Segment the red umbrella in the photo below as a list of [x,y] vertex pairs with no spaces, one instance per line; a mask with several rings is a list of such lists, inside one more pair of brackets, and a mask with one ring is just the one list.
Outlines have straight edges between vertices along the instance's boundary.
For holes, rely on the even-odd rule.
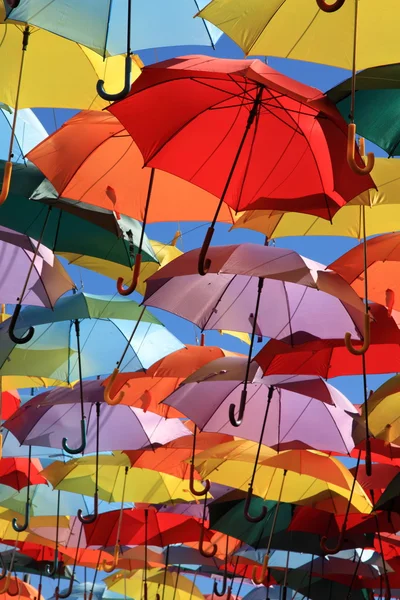
[[172,173],[208,191],[220,199],[199,258],[199,272],[204,275],[209,267],[206,255],[218,216],[224,202],[237,211],[248,209],[272,209],[302,212],[330,219],[339,208],[358,194],[374,186],[370,176],[360,177],[351,170],[346,161],[347,126],[335,107],[320,91],[290,79],[259,60],[231,60],[196,55],[177,58],[145,67],[141,75],[133,84],[129,96],[109,108],[132,136],[142,153],[145,165]]
[[[390,464],[400,466],[400,447],[391,443],[387,444],[384,440],[374,438],[370,440],[371,446],[371,461],[378,463]],[[366,444],[364,439],[357,444],[355,448],[351,453],[351,457],[357,458],[361,450],[361,459],[365,460],[366,452]]]
[[[307,334],[293,335],[292,346],[284,340],[270,340],[255,357],[255,361],[261,366],[265,375],[284,374],[316,375],[326,379],[346,375],[359,375],[363,373],[362,362],[359,356],[352,355],[347,350],[344,339],[307,339]],[[397,372],[400,364],[400,331],[393,317],[389,316],[387,309],[379,304],[371,304],[370,313],[373,317],[370,327],[370,345],[368,351],[365,355],[366,366],[368,374],[380,374]],[[357,341],[354,346],[361,346],[363,342]]]
[[39,459],[31,459],[31,464],[29,470],[29,459],[25,458],[2,458],[0,461],[0,484],[9,486],[19,491],[28,485],[43,484],[47,484],[47,480],[38,473],[43,470]]
[[5,391],[1,392],[1,419],[6,420],[11,417],[14,412],[19,408],[21,403],[19,393],[15,390]]

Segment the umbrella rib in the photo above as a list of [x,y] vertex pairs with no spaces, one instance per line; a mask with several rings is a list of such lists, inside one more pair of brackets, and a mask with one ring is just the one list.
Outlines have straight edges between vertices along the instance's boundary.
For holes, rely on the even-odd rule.
[[[201,21],[202,21],[205,28],[211,44],[211,46],[215,51],[215,45],[211,35],[211,33],[208,27],[207,23],[205,19],[201,17]],[[197,9],[198,13],[200,12],[200,8],[198,4],[197,0],[194,0],[194,3]]]
[[[214,307],[206,320],[204,324],[201,328],[201,332],[202,332],[206,329],[208,324],[216,310],[216,309],[226,293],[231,284],[233,283],[237,276],[238,275],[233,275],[226,285],[223,291],[219,297],[216,303],[214,303]],[[234,303],[239,296],[233,300],[231,304],[227,309],[224,314],[231,308]],[[212,328],[214,329],[218,329],[218,327],[216,326]],[[216,324],[216,325],[218,324],[219,318]],[[247,286],[249,282],[247,282],[246,285]]]

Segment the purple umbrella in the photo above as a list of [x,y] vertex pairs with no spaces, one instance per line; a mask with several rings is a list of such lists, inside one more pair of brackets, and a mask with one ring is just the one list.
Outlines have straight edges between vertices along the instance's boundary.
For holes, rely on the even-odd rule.
[[[320,378],[301,376],[262,376],[262,370],[252,360],[247,388],[248,392],[246,400],[248,418],[243,420],[240,430],[240,438],[258,442],[258,451],[245,507],[245,514],[248,520],[257,522],[265,515],[265,511],[261,512],[261,517],[251,517],[249,513],[254,478],[256,473],[259,450],[263,444],[279,451],[294,449],[311,449],[349,454],[355,445],[352,437],[353,415],[358,412],[348,399],[335,388]],[[247,370],[247,359],[239,357],[223,357],[207,364],[193,374],[172,394],[163,403],[172,406],[193,421],[201,430],[232,435],[238,434],[227,416],[227,407],[241,400],[245,374]]]
[[206,329],[231,330],[251,333],[251,340],[238,417],[230,409],[229,418],[233,426],[238,427],[242,420],[245,408],[251,357],[255,336],[266,336],[294,343],[293,334],[303,332],[321,339],[343,337],[346,332],[359,339],[364,319],[364,304],[351,287],[337,274],[291,250],[253,244],[244,244],[210,248],[211,269],[204,277],[197,275],[199,249],[184,254],[161,269],[148,279],[144,304],[163,309],[189,320],[199,326],[202,331]]
[[[20,339],[13,334],[22,303],[23,304],[52,308],[59,297],[76,286],[73,282],[61,264],[50,249],[42,245],[38,248],[36,242],[27,236],[7,228],[0,226],[0,294],[2,303],[16,304],[16,308],[10,323],[10,336],[16,344]],[[25,278],[25,284],[21,281]]]

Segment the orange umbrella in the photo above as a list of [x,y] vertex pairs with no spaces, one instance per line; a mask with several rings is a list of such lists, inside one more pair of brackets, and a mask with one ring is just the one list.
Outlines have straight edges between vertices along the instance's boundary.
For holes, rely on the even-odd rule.
[[42,594],[39,595],[37,589],[31,585],[16,577],[11,577],[9,572],[4,582],[0,584],[0,600],[11,600],[11,597],[18,596],[18,598],[26,598],[29,600],[44,600]]
[[[182,417],[181,413],[175,409],[159,403],[169,395],[189,376],[201,367],[214,360],[226,356],[235,355],[218,347],[208,346],[188,346],[170,354],[155,363],[145,372],[118,373],[111,387],[110,396],[114,398],[122,388],[124,395],[120,403],[151,411],[166,417]],[[106,387],[110,378],[103,383]]]

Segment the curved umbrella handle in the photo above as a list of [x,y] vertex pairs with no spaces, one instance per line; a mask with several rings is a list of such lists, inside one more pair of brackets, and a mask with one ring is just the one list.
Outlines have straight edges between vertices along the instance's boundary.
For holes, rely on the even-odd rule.
[[54,560],[52,564],[48,563],[45,568],[46,575],[50,577],[54,577],[56,574],[58,570],[58,550],[56,549],[55,551]]
[[249,512],[250,507],[253,493],[253,489],[251,485],[249,485],[249,487],[244,507],[244,515],[247,521],[248,521],[252,523],[257,523],[263,520],[265,517],[267,513],[267,509],[265,505],[263,506],[260,514],[256,517],[251,516]]
[[247,398],[247,390],[242,390],[238,416],[236,420],[235,414],[236,406],[232,403],[229,407],[229,420],[232,426],[237,427],[241,425],[243,418],[245,410]]
[[102,565],[103,569],[106,573],[110,573],[115,570],[118,564],[120,547],[119,544],[115,545],[113,561],[109,566],[104,558]]
[[25,510],[25,520],[23,524],[21,525],[18,524],[17,518],[13,518],[12,522],[12,526],[15,532],[21,532],[25,531],[28,527],[29,526],[30,512],[30,507],[29,498],[28,498],[26,503]]
[[205,496],[209,491],[211,487],[211,485],[210,480],[206,479],[204,483],[204,488],[200,491],[196,490],[194,486],[194,471],[195,469],[193,464],[191,462],[190,467],[190,474],[189,487],[190,491],[194,496],[198,497]]
[[327,4],[325,0],[316,0],[318,7],[323,11],[327,13],[330,13],[335,12],[341,8],[344,4],[345,0],[337,0],[332,4]]
[[212,547],[211,551],[206,551],[204,547],[204,527],[202,527],[201,530],[199,538],[199,548],[198,548],[201,555],[206,558],[210,558],[214,557],[217,552],[217,545],[212,543]]
[[21,309],[21,304],[17,304],[15,307],[14,312],[10,320],[8,332],[10,339],[16,344],[23,344],[27,343],[31,340],[33,336],[35,331],[33,327],[29,327],[25,337],[20,337],[16,336],[14,332],[16,325]]
[[328,539],[326,535],[322,537],[320,545],[323,551],[327,554],[335,554],[339,552],[342,548],[344,541],[344,535],[345,533],[343,528],[342,527],[338,540],[338,542],[335,547],[329,549],[326,545],[327,539]]
[[4,203],[7,198],[9,193],[11,180],[12,170],[13,166],[11,161],[7,161],[4,169],[2,187],[0,195],[0,205]]
[[83,512],[80,508],[77,513],[77,514],[79,521],[83,524],[90,524],[94,522],[97,518],[98,514],[98,492],[96,491],[94,495],[94,511],[92,515],[83,516]]
[[123,399],[125,392],[121,392],[112,399],[110,396],[111,389],[114,382],[119,372],[119,368],[115,368],[112,374],[109,379],[104,391],[104,400],[108,405],[113,406],[120,404]]
[[201,276],[205,276],[208,272],[211,266],[211,260],[206,257],[214,232],[214,227],[209,227],[201,248],[198,261],[198,271]]
[[2,566],[2,570],[0,574],[0,580],[2,580],[6,577],[7,573],[7,570],[1,557]]
[[21,582],[20,584],[15,574],[16,590],[17,591],[13,592],[10,589],[11,579],[11,575],[10,577],[7,589],[7,595],[11,596],[12,597],[20,596],[20,590]]
[[219,591],[217,581],[214,581],[213,589],[213,593],[217,596],[219,597],[223,597],[226,593],[227,585],[227,576],[225,571],[221,591]]
[[350,123],[348,126],[347,155],[347,161],[349,165],[353,172],[359,175],[366,175],[372,172],[375,162],[375,158],[373,153],[367,153],[367,165],[361,167],[356,163],[355,158],[355,144],[356,126],[354,123]]
[[269,555],[267,552],[264,557],[264,559],[262,565],[261,577],[257,577],[257,566],[254,566],[252,572],[252,579],[254,583],[258,585],[263,585],[264,581],[267,576],[268,572]]
[[[77,454],[81,454],[85,449],[87,441],[86,432],[86,420],[84,417],[81,421],[81,445],[77,448],[73,449],[68,446],[67,441],[68,443],[68,438],[64,437],[62,441],[62,447],[64,451],[68,453],[73,455]],[[64,596],[59,596],[62,597]]]
[[370,345],[370,320],[367,311],[364,316],[364,339],[363,344],[361,348],[356,348],[352,345],[351,336],[350,332],[346,332],[344,339],[347,350],[353,355],[360,356],[366,353]]
[[96,87],[97,94],[104,100],[110,102],[114,102],[123,99],[129,93],[131,84],[131,77],[132,59],[129,53],[125,58],[125,80],[123,89],[117,93],[107,93],[104,88],[105,80],[98,80]]
[[57,585],[55,589],[55,600],[57,600],[60,598],[64,599],[69,597],[71,594],[73,589],[74,577],[71,577],[69,581],[69,585],[66,592],[62,593],[59,590],[59,586]]
[[119,294],[123,296],[127,296],[134,292],[136,288],[138,282],[140,271],[142,259],[142,255],[138,254],[136,257],[133,270],[133,275],[132,280],[128,288],[123,288],[124,280],[122,277],[119,277],[117,281],[117,289]]

